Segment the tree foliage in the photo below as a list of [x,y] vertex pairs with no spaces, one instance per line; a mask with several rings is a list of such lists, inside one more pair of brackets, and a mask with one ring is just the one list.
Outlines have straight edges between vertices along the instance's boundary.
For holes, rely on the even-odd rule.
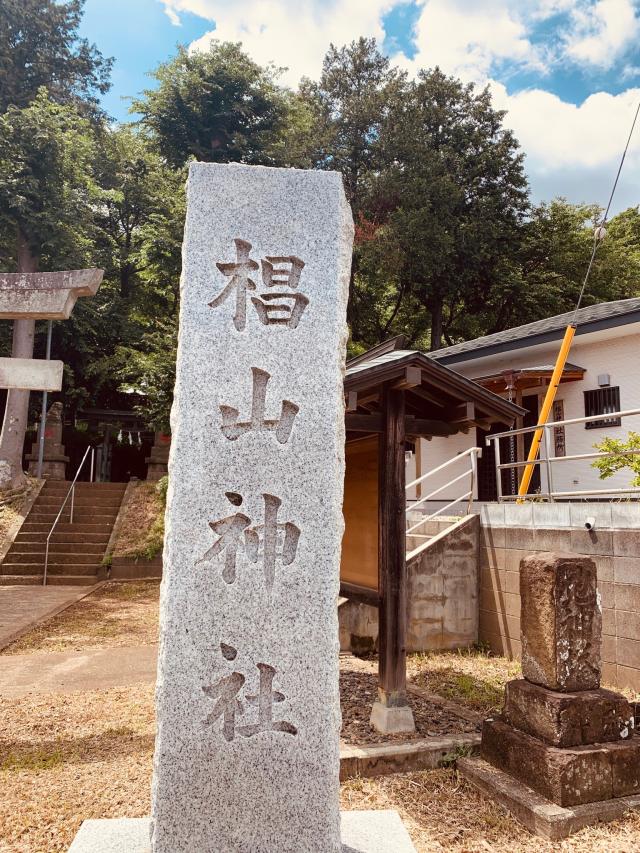
[[640,433],[629,431],[626,441],[607,437],[601,442],[593,446],[596,450],[610,454],[607,458],[597,458],[591,464],[599,473],[600,479],[606,479],[621,471],[628,470],[634,475],[629,485],[633,487],[640,487]]
[[190,52],[181,47],[173,59],[160,65],[152,74],[159,86],[143,93],[144,97],[133,101],[132,110],[142,115],[141,122],[154,137],[161,153],[172,166],[180,168],[191,157],[204,162],[242,162],[250,164],[277,165],[286,164],[287,160],[281,141],[287,134],[289,121],[297,126],[305,119],[301,107],[294,109],[291,94],[277,86],[278,70],[270,66],[263,69],[250,59],[238,44],[214,42],[206,52]]
[[104,58],[96,47],[77,35],[85,0],[66,0],[62,3],[51,0],[3,0],[0,4],[0,114],[10,107],[24,108],[34,100],[42,86],[48,90],[51,99],[59,103],[71,103],[85,111],[96,111],[98,104],[98,96],[108,90],[112,60]]

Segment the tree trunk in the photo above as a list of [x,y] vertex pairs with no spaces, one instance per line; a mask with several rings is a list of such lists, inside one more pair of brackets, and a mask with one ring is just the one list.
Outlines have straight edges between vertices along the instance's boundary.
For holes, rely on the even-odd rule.
[[[20,488],[27,481],[22,468],[22,457],[25,437],[28,421],[29,391],[21,389],[9,389],[0,439],[0,489]],[[12,357],[23,358],[32,358],[34,349],[35,319],[15,319],[13,329]],[[18,231],[18,272],[35,272],[37,268],[37,259],[32,254],[23,233]]]
[[431,339],[430,350],[434,351],[442,347],[443,331],[443,309],[442,300],[434,300],[429,304],[429,308],[431,315]]

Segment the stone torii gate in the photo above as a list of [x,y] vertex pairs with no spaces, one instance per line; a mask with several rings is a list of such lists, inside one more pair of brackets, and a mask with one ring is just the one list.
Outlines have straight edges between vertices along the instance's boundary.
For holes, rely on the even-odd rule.
[[22,452],[27,425],[29,396],[30,390],[56,391],[62,388],[63,362],[33,359],[35,324],[36,319],[68,319],[78,297],[95,295],[102,280],[104,270],[94,269],[72,270],[74,271],[0,273],[0,319],[12,319],[14,323],[11,358],[0,358],[0,387],[8,389],[4,419],[0,436],[0,488],[15,488],[23,484],[25,475],[22,470]]

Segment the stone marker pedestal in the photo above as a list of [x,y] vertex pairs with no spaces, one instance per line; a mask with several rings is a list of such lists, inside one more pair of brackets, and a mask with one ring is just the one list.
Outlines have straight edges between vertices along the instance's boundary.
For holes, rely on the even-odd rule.
[[[44,439],[44,452],[42,474],[43,478],[54,480],[65,480],[66,472],[66,466],[69,461],[69,457],[65,455],[65,449],[62,443],[62,431],[63,427],[62,418],[63,408],[61,402],[56,402],[50,408],[46,417]],[[37,475],[39,444],[37,439],[32,445],[32,452],[25,457],[29,463],[29,473],[33,476]]]
[[[507,683],[503,714],[485,721],[482,732],[481,759],[462,759],[459,770],[472,782],[507,805],[530,830],[550,838],[563,838],[585,825],[621,815],[640,795],[640,737],[635,735],[633,709],[622,695],[600,688],[601,607],[596,585],[596,566],[591,559],[553,553],[523,559],[520,568],[522,657],[523,679]],[[610,805],[618,799],[620,808]]]
[[168,474],[168,463],[171,440],[171,435],[160,431],[155,431],[154,443],[150,451],[150,456],[144,459],[147,464],[147,473],[146,480],[152,482],[157,481]]

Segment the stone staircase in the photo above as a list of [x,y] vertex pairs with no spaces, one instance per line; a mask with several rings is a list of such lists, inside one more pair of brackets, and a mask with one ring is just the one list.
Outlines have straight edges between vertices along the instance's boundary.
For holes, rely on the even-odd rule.
[[[407,559],[414,555],[437,536],[455,526],[464,516],[445,516],[443,515],[424,522],[413,531],[406,538],[406,547]],[[407,527],[412,527],[420,521],[422,514],[417,511],[407,510]]]
[[[69,500],[50,540],[47,584],[91,585],[97,581],[102,561],[126,488],[126,483],[88,483],[78,482],[76,486],[73,524],[69,523],[70,504]],[[42,489],[0,567],[0,585],[42,583],[43,577],[46,539],[71,484],[65,481],[48,480]]]

